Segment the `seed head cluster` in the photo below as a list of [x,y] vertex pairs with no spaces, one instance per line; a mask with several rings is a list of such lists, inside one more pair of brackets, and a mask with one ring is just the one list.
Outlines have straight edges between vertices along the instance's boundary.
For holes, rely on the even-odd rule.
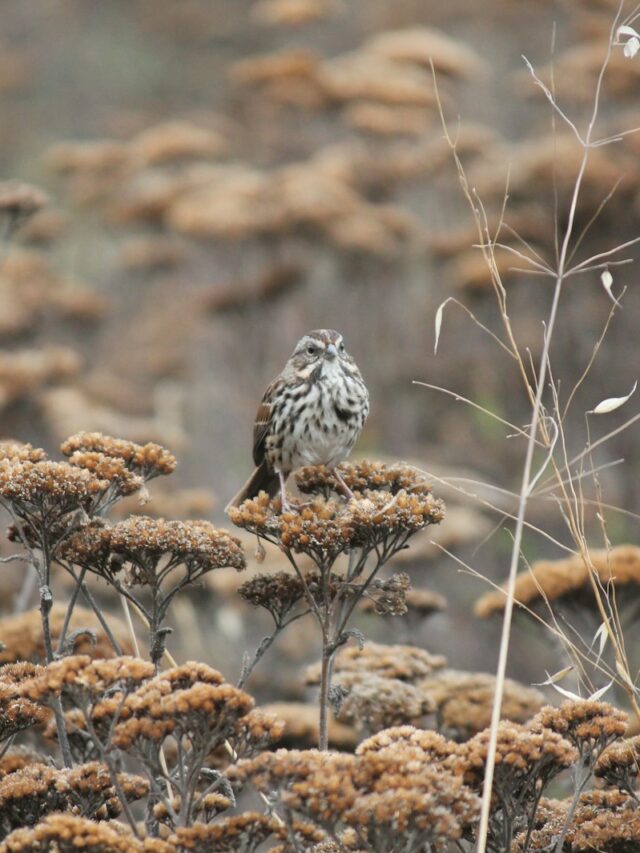
[[174,456],[167,450],[158,444],[150,443],[139,445],[129,441],[110,437],[98,432],[79,432],[66,440],[61,446],[61,450],[64,455],[73,459],[75,454],[99,454],[103,456],[122,460],[128,470],[146,480],[162,475],[169,475],[175,470],[177,462]]

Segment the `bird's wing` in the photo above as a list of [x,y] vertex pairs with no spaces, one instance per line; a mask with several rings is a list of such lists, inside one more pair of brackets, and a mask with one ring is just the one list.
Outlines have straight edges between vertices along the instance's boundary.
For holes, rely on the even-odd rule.
[[277,379],[269,385],[264,394],[261,402],[258,408],[255,418],[253,436],[253,455],[254,463],[258,466],[262,463],[265,457],[265,442],[269,431],[272,409],[272,401],[277,381]]

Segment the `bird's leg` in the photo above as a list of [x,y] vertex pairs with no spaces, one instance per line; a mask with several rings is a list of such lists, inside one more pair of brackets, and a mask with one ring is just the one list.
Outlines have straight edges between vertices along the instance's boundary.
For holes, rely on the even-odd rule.
[[347,500],[351,500],[355,497],[352,491],[345,482],[340,473],[337,467],[332,469],[332,474],[336,479],[344,495],[346,496]]
[[287,512],[291,509],[290,505],[288,501],[286,490],[286,478],[284,474],[279,469],[278,474],[280,482],[281,498],[281,512]]

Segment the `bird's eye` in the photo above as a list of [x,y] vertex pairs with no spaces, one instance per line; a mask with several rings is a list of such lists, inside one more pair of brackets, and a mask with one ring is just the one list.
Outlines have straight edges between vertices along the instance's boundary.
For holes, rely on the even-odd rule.
[[341,342],[338,348],[340,353],[344,353],[345,351],[345,346],[343,342]]
[[315,355],[317,351],[317,347],[314,345],[310,344],[306,347],[306,351],[308,355]]

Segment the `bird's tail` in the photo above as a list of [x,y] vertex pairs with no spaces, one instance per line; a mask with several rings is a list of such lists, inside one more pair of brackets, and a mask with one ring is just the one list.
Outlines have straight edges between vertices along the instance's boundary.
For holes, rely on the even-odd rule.
[[266,491],[270,497],[274,497],[279,491],[280,483],[278,474],[273,472],[268,466],[265,459],[254,471],[252,475],[240,490],[229,502],[225,508],[226,513],[233,507],[237,507],[244,501],[258,495],[260,491]]

